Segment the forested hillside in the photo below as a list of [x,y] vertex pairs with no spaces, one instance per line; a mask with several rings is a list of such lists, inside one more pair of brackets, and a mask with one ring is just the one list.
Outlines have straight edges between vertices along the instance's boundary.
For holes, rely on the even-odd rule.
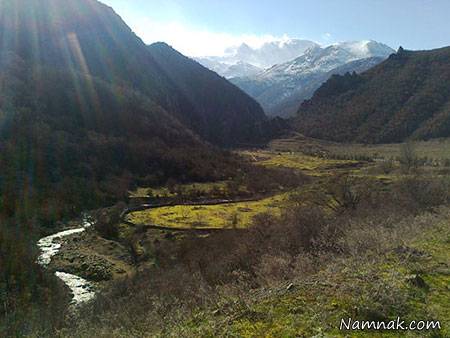
[[[8,0],[1,3],[0,12],[2,16],[0,24],[0,38],[2,42],[2,52],[11,51],[17,54],[28,66],[49,66],[71,72],[80,73],[103,80],[116,86],[129,88],[137,91],[151,99],[171,114],[182,120],[185,125],[212,142],[218,142],[222,145],[229,145],[252,137],[245,133],[251,129],[254,123],[265,119],[264,113],[256,102],[228,84],[226,80],[218,77],[211,81],[211,73],[204,80],[201,75],[194,73],[207,74],[204,68],[198,66],[186,75],[197,80],[191,85],[212,88],[218,86],[224,97],[220,99],[217,95],[210,102],[197,95],[193,96],[185,91],[185,84],[177,82],[181,77],[174,77],[173,69],[181,70],[177,63],[182,56],[171,49],[172,57],[166,59],[165,65],[153,58],[147,46],[141,41],[112,9],[94,0],[66,1],[46,0],[40,1]],[[219,128],[213,125],[211,131],[206,124],[205,117],[211,109],[224,124],[232,125],[238,116],[241,128],[229,135],[231,127]],[[232,95],[240,98],[231,104],[229,100]]]
[[[241,142],[251,142],[264,137],[263,124],[265,120],[265,115],[259,104],[238,88],[215,73],[209,70],[198,63],[184,56],[164,43],[156,43],[147,47],[157,63],[193,106],[197,114],[193,128],[201,135],[214,143],[226,145],[236,141]],[[182,115],[180,119],[186,119]]]
[[337,141],[349,141],[373,143],[381,143],[402,141],[408,139],[424,139],[450,136],[450,130],[450,47],[428,51],[406,51],[401,48],[382,64],[360,75],[354,74],[346,74],[342,76],[334,76],[317,91],[312,99],[302,105],[295,120],[296,129],[309,136]]

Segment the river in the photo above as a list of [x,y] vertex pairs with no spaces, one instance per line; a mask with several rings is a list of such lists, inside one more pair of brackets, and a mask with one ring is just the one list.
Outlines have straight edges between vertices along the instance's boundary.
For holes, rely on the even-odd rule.
[[[37,244],[41,252],[40,256],[38,258],[38,262],[42,267],[47,268],[54,256],[59,252],[67,237],[84,232],[88,228],[92,226],[93,222],[91,218],[87,216],[83,216],[82,227],[62,231],[52,235],[43,238],[38,241]],[[58,271],[54,274],[63,281],[69,288],[73,296],[71,304],[77,306],[91,300],[95,297],[95,288],[94,284],[78,276],[60,271]]]

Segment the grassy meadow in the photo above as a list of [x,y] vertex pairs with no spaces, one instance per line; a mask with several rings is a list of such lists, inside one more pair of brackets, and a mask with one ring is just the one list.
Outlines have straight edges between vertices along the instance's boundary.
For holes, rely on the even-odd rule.
[[245,228],[249,226],[253,223],[253,219],[257,214],[269,213],[273,215],[280,215],[282,210],[289,207],[288,194],[281,194],[256,201],[231,203],[223,203],[215,205],[180,205],[157,208],[134,212],[128,215],[127,221],[137,224],[151,224],[166,227],[170,227],[175,229],[180,228],[184,229],[189,228],[213,229],[220,228]]

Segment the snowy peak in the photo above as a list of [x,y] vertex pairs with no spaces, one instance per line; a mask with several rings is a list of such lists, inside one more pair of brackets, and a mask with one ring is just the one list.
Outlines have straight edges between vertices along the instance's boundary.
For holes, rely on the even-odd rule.
[[360,41],[355,41],[343,42],[332,45],[341,48],[347,51],[351,54],[357,59],[360,59],[372,57],[386,57],[395,52],[393,49],[386,45],[372,40],[364,40]]
[[254,76],[258,74],[263,71],[263,69],[248,63],[241,61],[233,65],[228,66],[225,70],[222,71],[222,75],[227,78],[242,77],[247,77]]
[[246,43],[226,50],[226,55],[219,57],[198,58],[197,61],[227,78],[258,101],[270,116],[288,116],[295,113],[303,100],[310,98],[316,89],[332,75],[348,72],[362,72],[367,70],[386,59],[395,51],[384,44],[371,40],[341,42],[322,47],[311,41],[295,39],[267,42],[258,48],[253,48]]
[[368,40],[366,41],[358,41],[337,43],[324,48],[316,46],[306,50],[304,54],[293,60],[282,64],[273,66],[257,76],[259,80],[268,80],[275,81],[284,79],[288,76],[300,76],[315,73],[325,73],[345,64],[353,61],[375,57],[380,58],[387,58],[390,54],[394,53],[394,50],[383,44],[373,41]]
[[308,40],[294,39],[284,39],[265,43],[257,48],[252,47],[245,43],[226,49],[224,56],[216,56],[196,58],[199,63],[227,78],[242,77],[253,77],[257,75],[261,78],[265,78],[271,74],[277,75],[283,72],[290,74],[319,72],[327,72],[334,68],[351,61],[374,57],[386,58],[395,51],[386,45],[372,40],[353,41],[341,42],[325,47],[321,47],[316,43]]
[[304,51],[304,53],[293,59],[283,63],[277,64],[253,76],[232,79],[230,80],[257,100],[270,116],[288,116],[295,113],[302,102],[312,96],[317,88],[330,77],[334,74],[343,74],[347,72],[362,72],[367,70],[381,62],[395,51],[384,44],[369,40],[343,42],[324,47],[314,45]]
[[[319,47],[316,43],[308,40],[292,39],[285,39],[268,42],[256,48],[252,47],[245,43],[226,49],[224,56],[215,56],[195,58],[198,62],[211,69],[228,78],[236,77],[251,76],[255,75],[256,68],[261,71],[274,65],[287,62],[294,59],[303,54],[310,48]],[[240,64],[246,64],[247,73],[245,70]]]
[[318,45],[312,41],[296,39],[288,39],[284,40],[280,40],[265,43],[258,48],[253,48],[244,43],[236,47],[227,48],[225,59],[227,59],[232,63],[240,61],[252,64],[260,68],[267,68],[275,64],[285,62],[293,59],[303,54],[308,49]]

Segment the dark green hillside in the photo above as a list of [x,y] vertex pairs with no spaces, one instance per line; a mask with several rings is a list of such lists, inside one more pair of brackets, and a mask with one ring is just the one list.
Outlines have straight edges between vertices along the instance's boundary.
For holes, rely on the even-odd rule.
[[424,139],[450,136],[450,47],[435,50],[413,52],[401,49],[382,64],[360,75],[348,74],[333,77],[316,92],[313,98],[302,105],[295,120],[296,129],[309,136],[337,141],[352,141],[370,143],[387,143],[403,141],[409,138]]
[[230,144],[230,140],[241,142],[252,142],[263,136],[261,125],[265,119],[264,112],[257,102],[238,88],[215,73],[207,69],[196,62],[184,56],[164,43],[155,43],[148,47],[153,58],[176,85],[198,112],[195,130],[207,139],[219,144]]

